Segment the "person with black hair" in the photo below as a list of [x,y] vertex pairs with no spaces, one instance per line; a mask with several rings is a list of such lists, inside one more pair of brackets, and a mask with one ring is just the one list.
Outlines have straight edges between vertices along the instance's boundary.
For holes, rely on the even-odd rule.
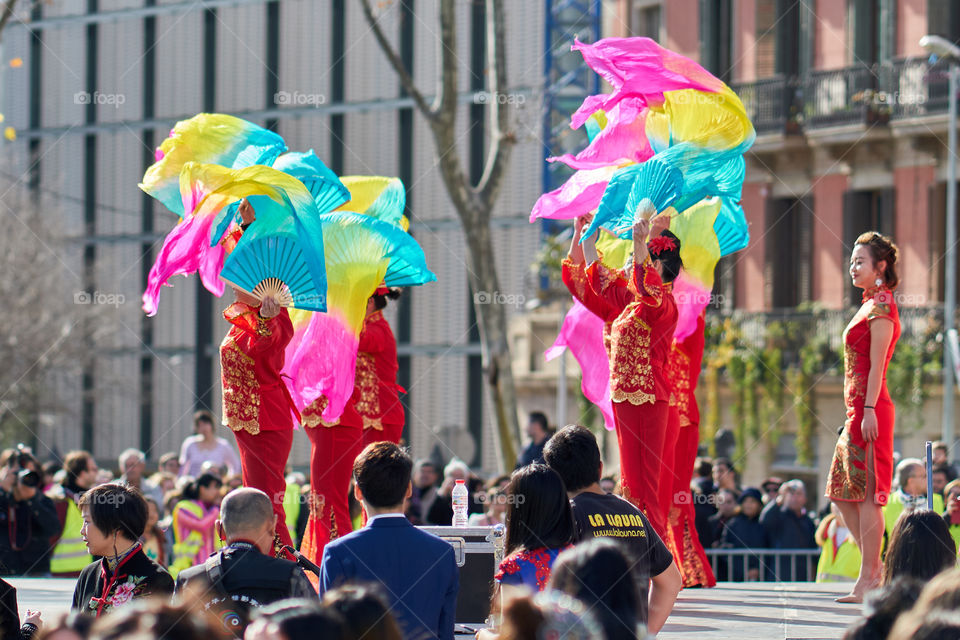
[[180,571],[205,561],[217,548],[218,542],[215,532],[215,523],[219,516],[220,490],[222,486],[222,479],[211,473],[206,473],[184,487],[180,500],[173,509],[172,526],[174,534],[173,561],[170,565],[170,569],[174,576]]
[[411,495],[412,460],[398,445],[384,441],[368,445],[354,461],[353,471],[356,482],[354,495],[363,505],[369,519],[363,528],[330,542],[324,549],[319,584],[322,595],[348,582],[373,584],[382,589],[404,637],[436,637],[442,640],[453,640],[459,577],[453,546],[439,538],[416,528],[404,517],[404,503]]
[[552,434],[549,428],[548,420],[545,414],[538,411],[534,411],[529,414],[526,435],[530,438],[530,442],[523,450],[518,458],[515,469],[534,463],[543,463],[543,449]]
[[322,602],[324,606],[341,614],[346,622],[349,640],[402,640],[403,637],[385,601],[374,589],[364,586],[344,586],[328,592],[324,595]]
[[680,241],[667,231],[647,242],[651,222],[641,216],[633,226],[633,254],[625,269],[611,269],[598,258],[595,235],[581,241],[581,233],[592,217],[587,215],[577,218],[568,258],[564,263],[564,280],[573,295],[605,322],[605,339],[610,369],[610,392],[619,448],[622,495],[646,514],[654,528],[670,549],[674,546],[672,532],[666,522],[660,496],[663,456],[671,390],[664,368],[670,349],[678,315],[670,287],[680,268]]
[[350,640],[348,623],[340,613],[331,608],[322,606],[314,599],[295,599],[277,602],[262,609],[258,618],[248,628],[244,637],[249,640],[312,640],[316,639],[331,640]]
[[621,543],[609,538],[594,538],[565,551],[558,556],[552,568],[549,588],[569,595],[577,599],[596,615],[605,632],[605,640],[635,640],[638,635],[638,626],[645,623],[638,618],[639,595],[631,571],[631,564]]
[[843,640],[875,640],[887,638],[901,614],[911,610],[918,601],[924,587],[922,582],[909,576],[901,576],[890,583],[870,592],[865,599],[863,616],[850,625],[842,636]]
[[599,484],[603,467],[598,444],[593,433],[580,425],[569,425],[556,433],[547,445],[544,452],[547,465],[558,473],[566,488],[576,525],[575,538],[579,541],[610,537],[622,542],[629,557],[638,595],[637,619],[655,633],[660,630],[670,613],[682,585],[681,575],[669,551],[652,527],[644,514],[631,503],[616,495],[604,493]]
[[396,339],[382,312],[388,300],[400,298],[399,290],[380,286],[368,300],[365,317],[358,343],[353,393],[340,418],[333,424],[321,418],[328,401],[324,395],[303,409],[302,423],[311,442],[310,515],[300,548],[301,552],[314,562],[320,562],[325,544],[352,531],[353,527],[349,514],[348,496],[352,464],[365,445],[380,441],[399,443],[404,425],[404,410],[399,398],[402,388],[397,383],[398,363]]
[[899,576],[906,575],[925,581],[931,579],[939,573],[956,565],[956,545],[943,518],[932,510],[916,510],[902,515],[893,530],[883,559],[882,572],[882,584],[888,584]]
[[505,557],[500,563],[495,576],[503,603],[518,594],[518,588],[524,587],[538,592],[544,589],[550,574],[550,568],[557,556],[574,542],[574,520],[563,481],[557,472],[543,464],[532,464],[515,471],[507,488],[507,510],[504,549]]
[[85,493],[79,503],[83,519],[81,534],[90,553],[95,556],[101,556],[101,560],[91,563],[81,572],[73,596],[72,609],[98,617],[136,599],[157,595],[170,595],[175,583],[166,570],[146,556],[139,541],[147,522],[147,505],[139,491],[125,485],[111,483],[98,486]]
[[7,450],[0,458],[0,575],[44,575],[50,572],[50,539],[60,533],[61,529],[53,502],[42,493],[42,477],[38,471],[39,465],[32,455],[21,448],[16,450]]

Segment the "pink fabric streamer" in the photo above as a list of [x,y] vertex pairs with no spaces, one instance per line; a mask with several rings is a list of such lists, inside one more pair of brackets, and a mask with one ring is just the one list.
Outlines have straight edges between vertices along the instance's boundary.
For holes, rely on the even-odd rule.
[[147,286],[142,298],[142,307],[148,316],[154,316],[157,312],[159,294],[162,287],[175,275],[185,275],[197,271],[205,288],[216,296],[221,296],[224,291],[224,283],[218,278],[224,264],[225,252],[221,244],[210,247],[210,235],[216,211],[208,215],[186,218],[174,227],[166,237],[155,262],[149,273]]
[[663,103],[663,91],[694,89],[711,92],[722,91],[723,83],[690,59],[662,47],[651,38],[606,38],[591,44],[585,44],[575,40],[572,50],[581,52],[587,65],[602,77],[614,88],[614,92],[599,99],[597,95],[588,97],[574,115],[571,123],[577,128],[591,114],[599,108],[609,111],[618,103],[628,97],[639,97],[651,103]]
[[675,341],[682,341],[696,331],[698,318],[708,305],[711,299],[711,291],[685,272],[682,269],[673,284],[673,295],[678,308],[678,322],[674,334]]
[[549,361],[561,355],[565,349],[569,349],[579,364],[582,372],[581,389],[587,399],[599,408],[604,418],[605,427],[610,431],[615,428],[610,395],[609,374],[609,363],[603,340],[604,322],[588,310],[578,301],[574,300],[573,305],[567,313],[556,341],[545,353],[545,359]]
[[321,416],[327,422],[337,422],[354,391],[355,371],[359,339],[334,313],[312,313],[306,326],[295,326],[294,336],[286,350],[283,374],[289,378],[288,387],[299,410],[303,409],[321,396],[326,396],[328,404]]
[[593,169],[607,166],[612,164],[621,165],[632,162],[640,163],[653,156],[653,151],[647,138],[645,128],[646,112],[643,99],[631,98],[618,103],[607,115],[607,124],[586,147],[576,155],[566,154],[548,159],[548,161],[559,161],[574,169]]
[[571,219],[597,208],[610,178],[617,168],[615,165],[604,168],[578,171],[556,190],[543,194],[537,201],[532,210],[530,218],[531,223],[539,218],[558,219]]

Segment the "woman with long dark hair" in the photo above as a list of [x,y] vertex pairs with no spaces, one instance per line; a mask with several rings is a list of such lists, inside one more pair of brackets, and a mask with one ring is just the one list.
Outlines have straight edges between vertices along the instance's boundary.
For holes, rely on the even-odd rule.
[[505,556],[494,577],[500,586],[502,599],[507,599],[517,593],[510,588],[525,586],[535,591],[543,591],[550,576],[550,569],[558,554],[573,543],[574,535],[574,519],[562,479],[555,471],[542,464],[532,464],[515,471],[507,488],[507,505],[505,544]]
[[884,524],[882,509],[889,497],[893,472],[894,405],[886,388],[886,371],[900,333],[899,315],[893,292],[900,280],[897,273],[898,249],[889,238],[876,232],[866,232],[858,237],[851,256],[849,271],[853,286],[863,290],[862,305],[844,331],[844,397],[846,408],[846,421],[835,450],[825,494],[836,503],[862,555],[860,571],[851,593],[836,600],[840,602],[859,603],[866,592],[878,585],[881,579],[880,556]]
[[606,640],[632,640],[638,637],[638,627],[643,624],[637,619],[638,601],[638,591],[631,572],[631,564],[618,542],[610,538],[594,538],[560,554],[553,566],[549,585],[551,589],[563,592],[579,600],[597,616],[604,629]]
[[184,487],[181,498],[174,508],[172,525],[174,532],[173,561],[169,568],[174,575],[180,571],[205,561],[218,547],[218,541],[215,532],[215,523],[219,516],[220,490],[223,482],[217,475],[206,473]]
[[884,558],[882,577],[882,584],[888,584],[900,576],[908,576],[926,582],[943,571],[957,566],[956,547],[947,524],[940,515],[928,510],[917,510],[901,516],[891,534]]

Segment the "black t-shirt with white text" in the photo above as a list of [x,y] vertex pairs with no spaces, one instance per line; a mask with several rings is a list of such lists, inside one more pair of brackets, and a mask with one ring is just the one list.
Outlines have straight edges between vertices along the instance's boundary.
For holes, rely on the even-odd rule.
[[648,594],[650,577],[659,575],[673,563],[672,555],[642,512],[631,503],[617,495],[584,492],[571,499],[571,505],[576,522],[577,542],[597,537],[609,537],[619,540],[630,554],[630,558],[639,592],[640,618],[645,625],[648,617]]

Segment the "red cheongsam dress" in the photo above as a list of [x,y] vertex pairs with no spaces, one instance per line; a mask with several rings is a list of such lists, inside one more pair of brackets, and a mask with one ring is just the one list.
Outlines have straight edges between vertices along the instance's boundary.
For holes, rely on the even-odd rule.
[[[844,331],[844,397],[846,409],[846,420],[835,450],[826,489],[826,497],[836,501],[859,502],[866,500],[867,476],[868,471],[867,454],[872,453],[876,489],[873,498],[875,504],[885,505],[889,497],[893,472],[893,446],[895,409],[886,386],[886,371],[901,331],[898,311],[892,291],[880,286],[864,292],[862,305]],[[881,371],[883,376],[879,395],[874,406],[878,427],[878,436],[870,445],[864,440],[861,431],[870,364],[871,338],[870,323],[883,318],[893,323],[894,330]]]

